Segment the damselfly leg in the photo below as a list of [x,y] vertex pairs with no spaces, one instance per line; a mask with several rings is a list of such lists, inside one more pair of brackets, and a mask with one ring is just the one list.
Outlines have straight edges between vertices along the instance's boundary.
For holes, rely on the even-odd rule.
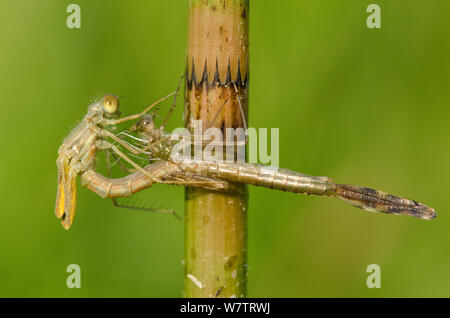
[[[167,213],[171,214],[175,217],[180,220],[183,220],[180,216],[176,214],[174,210],[170,209],[156,209],[147,207],[143,207],[130,205],[119,203],[115,197],[111,198],[112,202],[115,207],[134,210],[138,210],[147,212],[158,213]],[[106,150],[105,153],[105,158],[107,170],[108,178],[112,178],[110,155],[111,155],[110,150]]]

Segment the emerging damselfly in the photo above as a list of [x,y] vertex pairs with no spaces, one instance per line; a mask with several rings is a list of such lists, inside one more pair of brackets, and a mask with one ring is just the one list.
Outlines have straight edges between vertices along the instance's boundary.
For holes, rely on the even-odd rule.
[[272,169],[266,165],[247,163],[235,163],[211,161],[181,156],[173,153],[173,149],[179,136],[167,133],[162,129],[167,121],[168,116],[161,127],[156,127],[152,115],[144,115],[130,130],[139,133],[137,137],[125,132],[118,133],[116,138],[125,136],[130,138],[136,143],[121,141],[137,152],[147,155],[149,159],[158,161],[149,164],[124,178],[107,178],[90,168],[81,175],[83,185],[103,198],[125,197],[149,187],[158,182],[177,184],[188,186],[197,186],[217,190],[229,191],[234,183],[242,183],[290,192],[318,195],[344,200],[354,206],[368,211],[407,215],[428,220],[436,217],[435,210],[416,201],[403,198],[380,191],[365,187],[333,183],[331,179],[326,177],[315,177],[285,169]]

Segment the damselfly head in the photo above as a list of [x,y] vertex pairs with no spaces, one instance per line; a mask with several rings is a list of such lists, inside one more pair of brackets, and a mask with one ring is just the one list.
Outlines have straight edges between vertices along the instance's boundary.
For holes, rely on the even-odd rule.
[[112,94],[107,94],[109,95],[106,95],[101,99],[100,104],[104,112],[107,117],[115,117],[120,116],[119,105],[119,101],[118,97]]

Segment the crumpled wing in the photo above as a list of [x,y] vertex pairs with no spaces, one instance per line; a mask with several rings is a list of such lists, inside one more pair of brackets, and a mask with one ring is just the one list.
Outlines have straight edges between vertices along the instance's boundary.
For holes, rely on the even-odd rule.
[[71,170],[68,160],[60,157],[57,161],[58,171],[58,177],[57,196],[56,201],[55,212],[56,216],[60,219],[63,226],[67,231],[70,228],[73,222],[75,216],[76,208],[76,192],[77,188],[76,179],[77,176],[75,172]]
[[58,177],[57,180],[57,192],[55,208],[55,212],[56,216],[60,219],[63,217],[64,213],[64,204],[65,186],[68,173],[68,168],[69,168],[64,159],[65,158],[59,157],[57,160]]

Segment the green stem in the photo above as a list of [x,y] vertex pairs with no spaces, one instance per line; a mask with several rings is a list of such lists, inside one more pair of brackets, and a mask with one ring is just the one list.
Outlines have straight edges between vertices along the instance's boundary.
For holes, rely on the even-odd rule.
[[[238,101],[238,95],[242,103],[246,118],[248,98],[248,18],[249,0],[189,0],[189,19],[186,88],[185,92],[186,126],[192,130],[194,120],[202,120],[203,129],[210,125],[220,129],[225,136],[225,128],[244,127]],[[187,188],[185,198],[185,264],[184,297],[246,297],[247,255],[247,188],[243,185],[236,185],[236,190],[226,193],[221,193],[203,189]],[[236,95],[235,86],[238,91]]]

